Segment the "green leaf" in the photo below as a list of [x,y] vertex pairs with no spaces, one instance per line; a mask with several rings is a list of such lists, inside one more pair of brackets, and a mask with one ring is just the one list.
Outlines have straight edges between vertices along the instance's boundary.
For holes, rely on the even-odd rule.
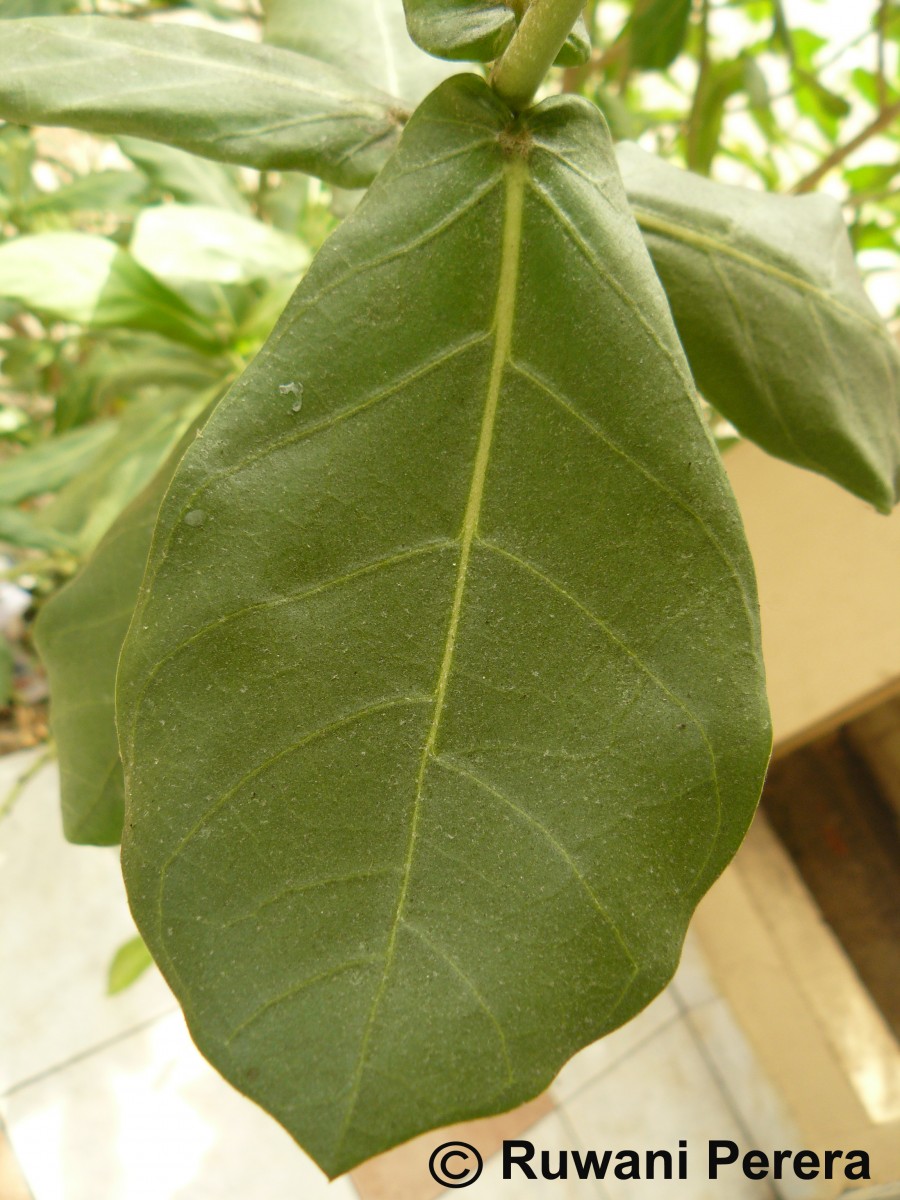
[[[527,6],[518,0],[403,0],[409,33],[416,44],[429,53],[453,60],[490,61],[499,58],[509,43]],[[590,57],[590,38],[583,19],[579,20],[556,59],[557,65],[570,66],[585,62]]]
[[681,52],[687,36],[693,0],[636,0],[633,14],[626,28],[630,36],[630,58],[633,65],[644,70],[666,70]]
[[116,430],[115,421],[103,421],[53,437],[0,462],[0,504],[14,504],[43,493],[55,491],[88,467]]
[[266,41],[332,64],[386,93],[415,105],[454,69],[425,54],[411,41],[406,25],[402,0],[306,0],[299,4],[294,0],[264,0]]
[[205,281],[223,284],[238,284],[285,275],[297,277],[308,265],[311,253],[300,241],[251,217],[204,205],[165,204],[144,209],[136,221],[130,248],[135,260],[157,277],[175,286],[192,281]]
[[250,205],[241,190],[238,171],[232,166],[210,161],[176,148],[134,137],[121,136],[115,140],[122,151],[159,191],[170,194],[174,200],[188,204],[203,204],[244,214],[250,214]]
[[42,17],[59,15],[75,11],[78,6],[78,0],[4,0],[0,6],[0,19],[11,19],[31,17]]
[[233,1083],[273,1113],[331,1175],[425,1129],[506,1109],[542,1091],[569,1055],[637,1013],[671,976],[693,906],[737,848],[756,804],[769,747],[752,571],[733,499],[699,409],[666,302],[627,206],[603,118],[583,99],[555,96],[516,122],[480,78],[465,75],[440,86],[413,116],[396,157],[318,255],[270,340],[182,459],[159,515],[144,588],[120,661],[116,710],[129,796],[122,852],[130,902],[143,936],[183,1004],[196,1044]]
[[726,102],[733,95],[745,89],[748,82],[745,58],[740,57],[728,61],[712,64],[701,80],[687,135],[686,159],[691,169],[704,174],[708,174],[720,145]]
[[35,643],[48,674],[51,697],[51,723],[58,754],[63,825],[66,838],[75,844],[116,845],[121,837],[124,803],[124,781],[116,736],[114,698],[116,671],[122,644],[135,607],[160,503],[178,462],[206,415],[205,411],[183,436],[162,468],[110,528],[81,572],[42,607],[34,628]]
[[14,663],[12,647],[5,634],[0,633],[0,707],[5,707],[12,697],[14,678]]
[[617,153],[630,199],[666,292],[700,392],[741,431],[774,455],[822,474],[887,512],[900,495],[900,353],[863,289],[838,205],[826,196],[783,197],[712,183],[667,164],[631,145],[622,145]]
[[120,18],[64,17],[6,22],[0,42],[0,117],[22,124],[65,125],[95,133],[129,134],[160,141],[221,161],[240,163],[262,169],[297,169],[349,188],[369,183],[395,142],[400,120],[395,101],[330,65],[285,50],[182,25],[150,25]]
[[41,193],[28,202],[25,209],[31,228],[39,223],[34,219],[45,215],[63,225],[69,222],[59,220],[64,215],[89,212],[100,213],[107,219],[111,214],[127,216],[140,203],[147,189],[145,180],[134,171],[120,170],[91,172],[51,191]]
[[126,989],[138,980],[153,963],[152,957],[139,935],[119,946],[110,964],[108,975],[108,995],[115,995]]
[[35,521],[41,528],[54,530],[85,552],[92,550],[120,514],[143,489],[158,471],[196,414],[210,404],[211,391],[189,392],[175,387],[130,404],[125,410],[116,433],[88,469],[59,491],[52,502],[35,515]]
[[20,237],[0,245],[0,295],[15,300],[27,307],[63,320],[98,328],[121,327],[152,331],[199,348],[221,349],[218,339],[190,306],[156,279],[110,239],[78,232],[51,232]]
[[58,551],[72,551],[74,547],[74,539],[56,530],[41,525],[34,514],[11,506],[0,506],[0,542],[21,548],[45,550],[51,553]]

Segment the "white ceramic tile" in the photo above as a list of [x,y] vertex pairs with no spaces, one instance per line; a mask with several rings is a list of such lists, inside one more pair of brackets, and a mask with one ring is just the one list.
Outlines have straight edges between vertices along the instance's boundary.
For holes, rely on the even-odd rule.
[[653,1038],[669,1023],[678,1018],[678,1009],[668,992],[663,992],[634,1019],[618,1030],[576,1054],[563,1068],[552,1087],[551,1092],[555,1100],[563,1102]]
[[[736,1022],[726,1001],[719,999],[691,1011],[687,1018],[715,1065],[722,1086],[728,1093],[732,1106],[740,1115],[743,1125],[753,1137],[753,1147],[769,1152],[778,1149],[800,1148],[805,1142],[791,1118],[785,1104],[765,1074],[746,1037]],[[819,1194],[820,1186],[815,1182],[799,1180],[792,1173],[777,1183],[780,1195],[785,1200],[807,1200]]]
[[[120,944],[135,933],[126,903],[116,848],[75,847],[65,842],[61,830],[56,766],[47,766],[28,785],[9,817],[0,824],[0,977],[3,981],[0,1009],[0,1093],[134,1027],[174,1007],[174,1000],[155,968],[132,988],[112,999],[105,994],[108,962]],[[10,786],[35,758],[33,752],[0,758],[0,795],[5,795]]]
[[693,933],[689,932],[685,941],[679,966],[670,986],[670,990],[684,1008],[690,1008],[717,999],[719,994],[709,973],[698,939]]
[[677,1153],[679,1139],[687,1140],[688,1172],[687,1180],[605,1180],[606,1187],[613,1200],[714,1200],[773,1200],[774,1193],[769,1183],[748,1181],[733,1168],[714,1183],[707,1178],[707,1144],[710,1139],[729,1139],[748,1150],[737,1123],[682,1018],[672,1024],[561,1106],[577,1133],[582,1149],[632,1149],[643,1155],[647,1150],[662,1149]]
[[179,1013],[22,1090],[7,1099],[8,1137],[36,1200],[355,1200],[355,1190],[346,1178],[331,1184],[276,1123],[226,1084],[195,1051]]
[[541,1152],[546,1151],[549,1156],[550,1171],[558,1170],[560,1152],[578,1148],[577,1142],[573,1144],[573,1134],[558,1114],[551,1113],[521,1135],[519,1140],[527,1140],[534,1146],[535,1154],[531,1164],[538,1178],[530,1180],[521,1169],[514,1166],[508,1180],[502,1178],[502,1154],[495,1155],[486,1162],[482,1176],[465,1190],[465,1197],[474,1200],[608,1200],[608,1193],[598,1180],[584,1181],[578,1180],[574,1171],[567,1172],[567,1179],[544,1179],[541,1175]]

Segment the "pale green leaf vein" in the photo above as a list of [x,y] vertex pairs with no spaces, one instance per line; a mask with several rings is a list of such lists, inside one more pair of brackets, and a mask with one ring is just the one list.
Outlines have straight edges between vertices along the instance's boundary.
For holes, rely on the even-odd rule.
[[434,758],[437,765],[468,779],[514,812],[520,820],[539,832],[552,847],[557,856],[563,861],[595,910],[612,933],[631,966],[632,973],[626,986],[630,985],[638,969],[638,965],[619,928],[589,883],[572,856],[551,830],[530,813],[476,773],[445,755]]
[[414,860],[425,778],[429,762],[433,759],[451,672],[472,546],[477,532],[504,370],[510,356],[521,252],[524,197],[528,171],[524,162],[517,160],[508,164],[505,169],[506,197],[497,298],[493,326],[494,350],[467,502],[462,523],[459,564],[435,694],[432,720],[423,747],[417,777],[403,877],[386,947],[382,977],[375,994],[363,1035],[344,1120],[337,1138],[336,1152],[340,1151],[350,1127],[359,1097],[371,1037],[395,958],[398,930],[404,914]]
[[488,1019],[496,1032],[506,1072],[506,1077],[503,1086],[507,1086],[513,1082],[514,1074],[505,1033],[499,1020],[487,1002],[475,983],[448,952],[438,945],[418,926],[403,918],[402,925],[422,941],[435,957],[447,964],[475,998],[476,1002]]
[[695,522],[712,547],[736,585],[752,638],[756,640],[756,623],[747,589],[734,564],[710,526],[694,508],[674,489],[621,447],[598,425],[583,413],[568,399],[528,367],[513,361],[509,366],[582,424],[610,450],[644,476],[648,482],[668,496],[679,508]]
[[229,1045],[240,1035],[274,1008],[288,1002],[317,984],[325,982],[349,970],[370,965],[380,961],[380,956],[374,955],[355,959],[319,973],[302,981],[267,1001],[252,1013],[233,1030],[225,1039],[225,1045]]
[[248,921],[259,917],[261,913],[285,900],[319,889],[335,887],[342,885],[381,877],[398,873],[398,866],[392,866],[373,868],[310,881],[306,883],[287,886],[274,895],[267,898],[250,911],[223,923],[219,927],[223,929],[230,929]]
[[705,726],[691,709],[677,696],[628,643],[618,636],[607,623],[561,584],[526,559],[492,542],[478,538],[478,544],[513,563],[539,580],[574,606],[632,660],[642,673],[646,675],[666,697],[684,713],[699,734],[709,758],[716,805],[716,828],[711,840],[711,846],[715,845],[721,826],[722,806],[716,757]]
[[246,605],[218,617],[175,645],[153,664],[135,702],[136,714],[141,708],[148,689],[165,666],[184,651],[214,632],[218,631],[231,624],[260,612],[272,611],[285,606],[298,605],[315,597],[394,566],[440,550],[457,547],[457,541],[445,538],[436,540],[364,564],[352,570],[305,587],[295,592]]

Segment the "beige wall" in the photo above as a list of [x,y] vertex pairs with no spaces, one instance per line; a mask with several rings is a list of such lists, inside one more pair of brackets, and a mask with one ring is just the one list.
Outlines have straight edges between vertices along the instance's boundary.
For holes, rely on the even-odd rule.
[[900,510],[886,518],[825,479],[774,459],[745,442],[726,454],[726,465],[740,505],[758,575],[766,665],[777,742],[790,738],[900,678]]

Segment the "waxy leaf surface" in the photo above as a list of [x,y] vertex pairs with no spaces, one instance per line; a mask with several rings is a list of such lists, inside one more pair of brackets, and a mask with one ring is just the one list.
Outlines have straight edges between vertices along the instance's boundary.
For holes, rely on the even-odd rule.
[[183,457],[160,513],[141,599],[119,664],[118,717],[128,796],[123,847],[125,876],[138,926],[182,1002],[197,1044],[226,1076],[276,1116],[332,1175],[428,1127],[509,1108],[544,1089],[568,1056],[638,1012],[672,975],[692,907],[737,848],[756,804],[769,747],[753,578],[735,505],[703,422],[667,306],[622,191],[608,134],[596,108],[573,98],[552,98],[517,123],[477,76],[446,82],[414,114],[397,154],[356,210],[323,247],[266,346]]
[[211,158],[266,169],[297,169],[342,186],[359,187],[370,182],[399,133],[396,101],[331,65],[273,46],[266,46],[184,25],[152,25],[127,19],[84,16],[5,21],[0,39],[0,117],[21,124],[65,125],[95,133],[129,134],[167,143]]
[[631,145],[620,145],[617,154],[630,201],[667,294],[679,333],[700,391],[744,434],[772,454],[826,476],[886,512],[900,497],[900,351],[863,289],[839,206],[827,196],[785,197],[718,184],[673,167]]

